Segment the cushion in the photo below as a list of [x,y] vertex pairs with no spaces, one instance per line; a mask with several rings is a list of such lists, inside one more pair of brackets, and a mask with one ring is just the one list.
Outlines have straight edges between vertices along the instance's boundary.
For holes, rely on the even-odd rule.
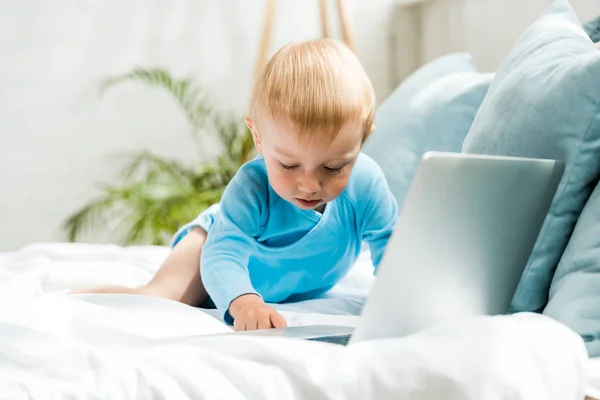
[[583,26],[585,32],[589,35],[591,40],[595,43],[600,42],[600,16],[598,16],[598,17],[585,23]]
[[600,184],[598,184],[584,208],[577,223],[571,239],[557,268],[550,290],[550,299],[543,313],[566,324],[582,336],[586,344],[590,356],[595,357],[600,356]]
[[[582,28],[581,24],[567,0],[557,0],[520,38],[500,67],[475,119],[463,147],[464,152],[498,155],[557,159],[565,162],[565,172],[513,299],[510,311],[542,311],[548,300],[548,293],[555,269],[566,247],[577,220],[592,190],[600,171],[600,54]],[[527,188],[514,188],[521,191]]]
[[478,73],[470,54],[461,52],[444,56],[428,63],[409,76],[378,108],[375,118],[375,131],[365,145],[363,151],[376,161],[382,169],[400,208],[422,155],[430,150],[460,152],[463,141],[494,75]]

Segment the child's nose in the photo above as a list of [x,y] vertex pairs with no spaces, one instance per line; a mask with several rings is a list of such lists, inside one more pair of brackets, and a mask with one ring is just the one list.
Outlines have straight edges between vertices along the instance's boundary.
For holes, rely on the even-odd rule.
[[307,193],[318,193],[321,189],[321,183],[317,177],[309,175],[304,175],[300,180],[298,186],[300,191]]

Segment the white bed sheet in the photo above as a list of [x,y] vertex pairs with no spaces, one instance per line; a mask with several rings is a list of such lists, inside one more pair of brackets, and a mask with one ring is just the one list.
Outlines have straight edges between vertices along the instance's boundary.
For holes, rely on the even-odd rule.
[[[600,374],[589,373],[591,388],[585,370],[593,366],[600,373],[600,361],[588,361],[580,338],[564,326],[545,317],[526,314],[508,317],[483,317],[429,330],[406,338],[367,342],[347,347],[286,339],[241,337],[236,335],[209,335],[232,332],[210,313],[169,300],[127,295],[64,295],[65,289],[100,284],[139,285],[149,279],[168,252],[167,248],[72,244],[36,244],[13,253],[0,253],[0,393],[11,398],[128,398],[293,398],[389,398],[428,399],[432,398],[481,399],[581,399],[586,388],[589,395],[597,395]],[[353,326],[373,279],[369,257],[366,251],[346,279],[323,298],[293,304],[277,305],[291,325],[322,323]]]
[[591,358],[589,359],[587,368],[588,384],[586,391],[587,395],[595,399],[600,399],[600,356],[595,358]]

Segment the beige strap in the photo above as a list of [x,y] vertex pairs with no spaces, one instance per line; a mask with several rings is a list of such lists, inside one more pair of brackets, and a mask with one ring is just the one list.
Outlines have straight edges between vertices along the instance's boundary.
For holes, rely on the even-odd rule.
[[323,38],[328,38],[329,36],[328,30],[327,11],[327,0],[319,0],[320,2],[320,15],[321,19],[322,35]]
[[346,0],[337,0],[337,6],[341,27],[343,40],[349,48],[353,51],[355,51],[355,43],[354,38],[347,13],[346,4]]
[[265,19],[263,27],[263,31],[259,49],[259,53],[255,69],[254,76],[255,81],[265,65],[266,65],[270,46],[277,3],[277,0],[267,0],[267,5]]

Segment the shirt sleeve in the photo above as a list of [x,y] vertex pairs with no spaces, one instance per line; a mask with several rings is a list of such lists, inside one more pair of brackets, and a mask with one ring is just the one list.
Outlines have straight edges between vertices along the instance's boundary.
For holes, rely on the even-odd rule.
[[370,183],[368,200],[364,202],[365,206],[361,226],[362,240],[368,244],[371,253],[371,257],[376,273],[396,223],[398,216],[398,207],[395,199],[389,188],[384,175],[380,168],[376,164],[372,166],[369,176]]
[[259,295],[253,287],[248,272],[248,264],[255,245],[255,240],[261,226],[261,216],[265,213],[266,194],[266,185],[261,185],[260,178],[247,173],[238,173],[228,186],[223,195],[220,205],[220,210],[208,235],[202,250],[200,268],[202,281],[209,295],[225,321],[232,323],[232,319],[228,312],[230,303],[238,297],[245,294],[254,294]]

